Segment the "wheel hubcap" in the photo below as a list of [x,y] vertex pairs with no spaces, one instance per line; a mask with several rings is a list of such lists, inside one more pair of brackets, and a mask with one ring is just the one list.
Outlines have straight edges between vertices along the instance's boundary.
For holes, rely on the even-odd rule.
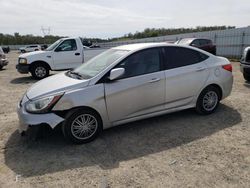
[[35,70],[35,74],[38,75],[36,76],[40,78],[45,76],[46,74],[46,69],[43,67],[37,67]]
[[212,111],[216,106],[218,102],[218,97],[217,93],[213,91],[208,91],[210,92],[207,92],[203,99],[203,105],[204,109],[208,111]]
[[89,114],[81,114],[83,115],[79,115],[73,122],[71,126],[71,131],[74,137],[78,139],[84,140],[89,138],[96,132],[98,125],[97,121],[95,117]]

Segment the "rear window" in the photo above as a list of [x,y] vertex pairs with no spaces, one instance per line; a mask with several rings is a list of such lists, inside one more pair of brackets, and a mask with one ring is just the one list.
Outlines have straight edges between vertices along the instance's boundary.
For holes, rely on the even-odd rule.
[[209,56],[195,50],[190,49],[181,47],[166,47],[165,50],[165,55],[166,59],[165,64],[166,69],[171,69],[186,66],[194,64],[199,63],[207,59]]
[[200,39],[200,43],[202,46],[211,44],[212,43],[211,40],[205,39]]

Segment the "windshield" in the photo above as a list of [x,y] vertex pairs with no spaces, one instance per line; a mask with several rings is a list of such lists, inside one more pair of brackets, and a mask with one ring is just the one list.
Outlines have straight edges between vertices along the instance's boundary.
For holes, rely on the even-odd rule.
[[55,47],[63,40],[61,39],[58,40],[49,46],[46,50],[47,51],[53,51],[51,50],[55,49]]
[[91,78],[95,76],[114,62],[120,58],[128,53],[130,51],[122,50],[110,49],[91,59],[79,67],[74,70],[73,72],[78,74],[82,76],[84,78]]
[[188,45],[192,42],[192,39],[181,39],[180,42],[179,40],[177,44]]

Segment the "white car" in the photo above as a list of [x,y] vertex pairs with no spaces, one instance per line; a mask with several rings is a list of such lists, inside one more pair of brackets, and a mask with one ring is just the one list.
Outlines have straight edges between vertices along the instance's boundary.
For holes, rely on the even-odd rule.
[[20,121],[20,133],[29,129],[41,127],[48,125],[53,129],[57,126],[62,125],[62,130],[65,138],[75,143],[85,143],[94,139],[103,130],[118,125],[142,119],[191,108],[196,108],[196,111],[201,114],[211,114],[216,110],[221,100],[230,95],[233,83],[232,66],[226,58],[215,56],[209,53],[193,47],[158,43],[137,44],[121,46],[110,49],[85,63],[72,71],[64,72],[50,77],[38,82],[27,91],[18,105],[18,113]]
[[22,53],[30,52],[37,51],[41,50],[41,46],[39,45],[28,45],[28,46],[20,48],[19,51]]

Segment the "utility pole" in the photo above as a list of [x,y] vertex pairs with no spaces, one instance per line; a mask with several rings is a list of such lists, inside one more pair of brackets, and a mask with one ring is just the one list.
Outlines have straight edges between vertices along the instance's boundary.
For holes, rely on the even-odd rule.
[[44,28],[46,27],[41,26],[41,31],[43,35],[44,39],[44,45],[45,43],[45,36],[50,35],[51,28],[50,27]]

